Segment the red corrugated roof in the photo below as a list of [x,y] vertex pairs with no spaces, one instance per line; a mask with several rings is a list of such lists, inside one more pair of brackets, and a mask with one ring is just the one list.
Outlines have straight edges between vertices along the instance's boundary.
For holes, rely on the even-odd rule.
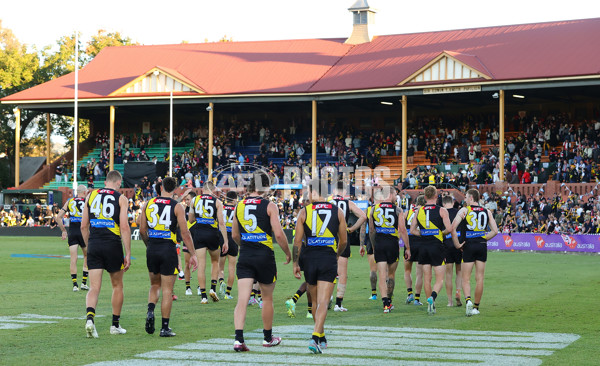
[[[184,76],[189,82],[199,86],[208,94],[271,93],[296,93],[353,90],[395,87],[443,52],[497,80],[510,80],[587,75],[597,75],[600,71],[600,40],[600,18],[591,19],[411,34],[380,36],[374,38],[372,42],[354,46],[344,44],[344,39],[325,39],[166,45],[113,47],[106,48],[79,73],[80,98],[104,98],[154,67],[158,66]],[[73,73],[62,77],[4,98],[3,101],[56,99],[73,99]]]

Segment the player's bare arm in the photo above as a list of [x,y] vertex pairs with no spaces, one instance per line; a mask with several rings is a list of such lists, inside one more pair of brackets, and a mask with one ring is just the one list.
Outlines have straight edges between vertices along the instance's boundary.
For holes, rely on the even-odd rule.
[[185,215],[185,209],[179,202],[175,208],[175,213],[180,230],[182,239],[190,254],[189,265],[192,272],[196,270],[198,265],[192,238],[189,230],[187,226],[187,221]]
[[484,237],[485,240],[489,240],[495,237],[498,233],[498,228],[496,223],[492,215],[490,210],[486,209],[488,216],[488,221],[490,229],[490,230]]
[[345,218],[343,213],[339,208],[338,211],[338,221],[339,219],[338,238],[337,255],[338,259],[339,257],[346,247],[347,243],[347,226],[345,220]]
[[89,195],[85,198],[85,203],[82,215],[82,220],[80,228],[86,247],[88,246],[90,222],[89,214],[88,201]]
[[410,245],[408,235],[406,228],[405,223],[404,213],[400,210],[397,215],[398,215],[398,225],[397,229],[400,236],[404,244],[405,248],[405,259],[409,259],[410,257]]
[[290,263],[291,259],[291,254],[288,243],[287,238],[281,226],[279,219],[279,210],[277,206],[271,201],[268,205],[267,211],[273,231],[273,234],[278,244],[286,255],[286,261],[284,264]]
[[131,231],[130,227],[128,223],[128,199],[122,194],[119,199],[120,211],[120,226],[122,241],[125,249],[125,253],[123,270],[124,272],[128,270],[130,266],[131,262]]
[[227,232],[226,230],[223,212],[223,205],[221,201],[217,199],[216,203],[217,211],[218,226],[224,241],[222,248],[222,253],[227,253],[229,247],[228,240]]
[[442,233],[444,236],[452,232],[452,224],[449,219],[449,215],[447,209],[443,207],[441,208],[440,209],[440,216],[442,219],[445,228]]
[[239,222],[237,218],[237,207],[234,212],[234,216],[232,224],[232,237],[235,242],[240,246],[241,244],[241,234],[239,228]]
[[465,243],[459,243],[458,238],[457,231],[456,231],[458,227],[462,221],[466,216],[467,209],[464,207],[460,209],[452,223],[452,238],[455,248],[460,249],[464,246]]
[[147,248],[149,238],[148,231],[148,227],[146,213],[145,214],[146,210],[147,203],[148,202],[144,203],[141,209],[141,214],[137,217],[137,222],[139,229],[140,236],[142,239]]
[[376,210],[372,209],[371,213],[368,218],[369,222],[369,226],[370,230],[369,233],[369,237],[373,247],[374,249],[375,237],[374,222],[373,218],[374,212]]
[[[365,222],[361,225],[360,232],[360,248],[359,252],[362,258],[363,255],[364,257],[365,251],[366,229],[366,225],[367,219],[365,219]],[[365,217],[366,218],[366,214]]]
[[358,219],[355,224],[347,229],[349,233],[352,233],[360,229],[365,221],[367,220],[366,215],[363,210],[362,210],[352,201],[348,201],[350,211],[355,215]]
[[62,207],[58,214],[57,219],[57,224],[60,229],[62,233],[61,236],[62,240],[65,240],[67,237],[67,232],[65,227],[63,223],[63,219],[68,209],[67,205],[69,201]]
[[294,257],[293,258],[294,262],[293,263],[293,274],[297,279],[301,279],[300,267],[298,262],[302,245],[302,241],[304,237],[304,224],[306,217],[306,212],[305,208],[302,208],[299,213],[297,217],[296,229],[293,244]]
[[410,227],[410,234],[413,235],[421,237],[420,229],[418,225],[418,219],[417,219],[419,211],[422,208],[419,208],[415,213],[412,218],[412,219]]

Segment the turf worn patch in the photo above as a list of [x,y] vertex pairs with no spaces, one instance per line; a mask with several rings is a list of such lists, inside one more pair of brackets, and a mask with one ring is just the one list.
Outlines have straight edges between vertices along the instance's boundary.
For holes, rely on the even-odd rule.
[[512,365],[530,366],[542,364],[541,356],[549,356],[556,350],[564,348],[579,339],[579,335],[558,333],[474,331],[443,329],[377,327],[345,326],[326,326],[328,346],[321,355],[310,355],[307,345],[313,329],[309,326],[281,326],[273,328],[273,334],[282,337],[281,346],[270,348],[262,347],[262,330],[251,331],[245,335],[246,343],[252,351],[247,353],[237,353],[233,351],[233,339],[218,338],[175,346],[168,349],[137,354],[134,359],[93,363],[92,366],[137,365],[162,365],[165,361],[174,362],[182,362],[188,365],[265,364],[275,365],[305,364],[310,365],[375,365],[391,361],[396,365],[421,365],[424,361],[429,365],[462,365],[466,363],[474,363],[480,365]]

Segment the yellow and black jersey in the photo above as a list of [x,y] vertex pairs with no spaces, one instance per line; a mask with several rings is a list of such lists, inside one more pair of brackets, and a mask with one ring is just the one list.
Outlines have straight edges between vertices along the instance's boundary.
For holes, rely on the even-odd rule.
[[349,201],[342,196],[338,195],[333,195],[328,198],[327,201],[336,205],[342,212],[344,216],[346,223],[348,223],[350,215],[349,202]]
[[422,240],[422,238],[418,236],[414,235],[413,236],[410,232],[412,221],[415,216],[418,212],[418,208],[415,206],[407,211],[405,216],[407,233],[409,236],[410,244],[411,246],[419,244]]
[[70,220],[69,229],[69,235],[81,235],[81,224],[83,212],[85,205],[85,198],[74,197],[69,199],[66,205]]
[[486,240],[482,237],[486,235],[489,222],[488,223],[489,217],[487,210],[483,207],[476,205],[467,207],[467,212],[465,218],[466,226],[465,237],[467,243],[486,243]]
[[176,234],[177,232],[177,221],[175,211],[177,201],[171,198],[161,197],[157,197],[151,199],[146,206],[144,214],[146,218],[148,226],[148,230],[149,244],[177,244]]
[[85,198],[76,197],[70,198],[67,202],[67,209],[69,214],[70,222],[70,227],[73,226],[79,227],[82,220],[83,210],[85,206]]
[[440,243],[444,241],[443,231],[445,228],[440,213],[441,207],[436,205],[425,205],[418,210],[417,217],[417,221],[420,229],[421,237],[424,239],[423,243],[431,243],[430,238],[434,238],[440,242]]
[[378,237],[389,237],[398,239],[399,236],[397,228],[398,224],[398,217],[395,204],[391,202],[382,202],[373,206],[372,213],[374,229]]
[[88,203],[90,223],[90,235],[89,237],[91,241],[101,241],[100,239],[120,239],[120,208],[119,199],[121,194],[115,190],[105,188],[93,190],[88,197]]
[[[447,208],[450,223],[452,224],[455,218],[458,213],[458,209],[454,208],[449,208],[448,210]],[[451,240],[452,236],[452,234],[451,233],[447,233],[445,237],[446,240]],[[460,242],[461,240],[461,230],[460,232],[458,227],[457,230],[457,235]]]
[[337,253],[337,241],[339,225],[338,212],[338,207],[334,204],[330,202],[315,202],[305,207],[306,214],[306,218],[304,223],[304,227],[306,239],[306,248],[310,250],[313,248],[324,248],[331,249],[332,253]]
[[248,197],[237,204],[236,211],[241,237],[242,245],[239,249],[246,248],[254,248],[258,249],[269,248],[272,252],[273,248],[272,229],[267,210],[270,201],[262,197]]
[[206,194],[195,196],[192,202],[194,209],[196,221],[196,225],[194,227],[195,230],[218,230],[218,223],[217,212],[216,197]]
[[190,208],[189,206],[187,207],[185,207],[185,216],[188,230],[192,230],[191,229],[196,223],[195,221],[191,222],[189,222],[188,217],[189,212]]
[[134,199],[136,200],[140,200],[142,197],[143,190],[139,187],[137,187],[134,192]]
[[223,210],[224,220],[227,232],[230,233],[232,232],[232,228],[233,222],[234,217],[235,205],[227,203],[223,205]]

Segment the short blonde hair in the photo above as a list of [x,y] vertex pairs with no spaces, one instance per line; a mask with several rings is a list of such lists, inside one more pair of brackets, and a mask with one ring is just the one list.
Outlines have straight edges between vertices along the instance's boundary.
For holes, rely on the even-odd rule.
[[430,185],[426,187],[425,187],[424,191],[425,199],[428,200],[429,200],[437,196],[437,190],[435,186]]

